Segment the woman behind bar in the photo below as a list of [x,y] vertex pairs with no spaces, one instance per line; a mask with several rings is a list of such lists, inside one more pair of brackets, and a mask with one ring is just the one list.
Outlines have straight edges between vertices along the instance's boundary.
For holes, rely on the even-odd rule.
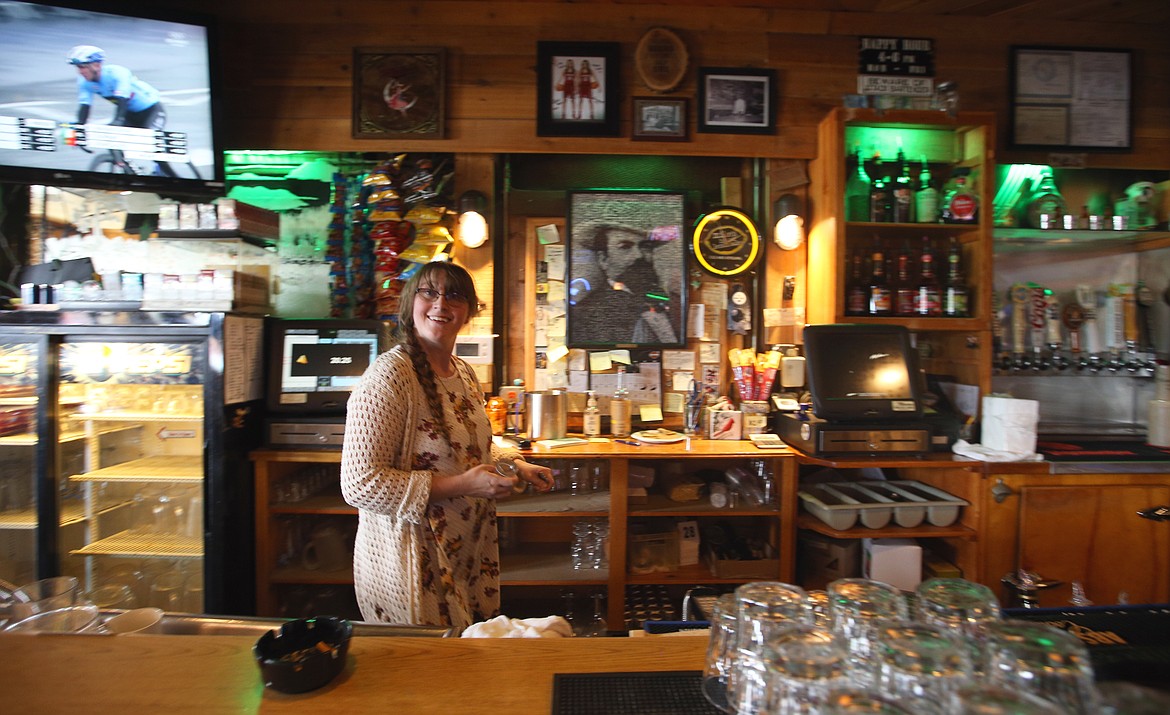
[[369,367],[350,396],[342,455],[341,485],[345,500],[360,511],[354,554],[355,589],[363,620],[380,622],[453,626],[457,630],[498,615],[500,605],[498,535],[494,499],[509,495],[520,478],[544,492],[552,486],[551,470],[517,460],[518,477],[503,477],[491,466],[495,459],[508,456],[492,446],[492,435],[476,376],[468,364],[452,354],[458,332],[479,308],[472,277],[461,267],[437,261],[423,266],[404,287],[398,319],[402,343],[383,354]]

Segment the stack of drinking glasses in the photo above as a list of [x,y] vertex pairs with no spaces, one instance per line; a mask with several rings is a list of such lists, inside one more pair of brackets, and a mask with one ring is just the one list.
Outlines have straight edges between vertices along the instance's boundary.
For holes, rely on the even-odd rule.
[[79,580],[71,576],[61,576],[41,580],[20,586],[9,594],[0,615],[3,630],[13,632],[90,632],[100,629],[99,608],[84,598],[79,588]]
[[571,557],[572,569],[577,570],[599,569],[608,568],[608,549],[609,527],[608,519],[604,518],[584,518],[574,521],[572,529]]
[[831,582],[825,591],[809,593],[797,586],[776,582],[750,582],[716,599],[712,615],[703,690],[709,701],[724,712],[740,715],[779,715],[845,713],[889,713],[895,715],[1007,714],[1094,715],[1103,711],[1086,646],[1068,632],[1044,624],[1004,619],[992,590],[962,579],[939,578],[925,581],[910,595],[887,584],[857,577]]

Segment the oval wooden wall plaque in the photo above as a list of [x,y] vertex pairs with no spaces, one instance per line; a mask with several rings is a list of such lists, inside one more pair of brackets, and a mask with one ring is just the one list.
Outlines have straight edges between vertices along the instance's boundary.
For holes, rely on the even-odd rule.
[[685,44],[675,32],[667,28],[657,27],[647,31],[638,42],[635,54],[635,67],[640,80],[650,89],[657,92],[669,92],[678,86],[685,77],[689,62],[689,54]]

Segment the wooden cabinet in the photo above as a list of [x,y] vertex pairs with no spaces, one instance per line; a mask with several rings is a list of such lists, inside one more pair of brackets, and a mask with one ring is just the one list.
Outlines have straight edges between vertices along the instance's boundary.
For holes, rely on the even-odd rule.
[[882,469],[887,478],[913,480],[933,486],[968,502],[961,510],[957,521],[946,526],[936,526],[926,523],[913,527],[903,527],[892,523],[880,529],[868,528],[860,524],[849,529],[836,529],[807,513],[800,513],[797,522],[797,528],[838,539],[895,538],[921,539],[924,546],[956,565],[967,579],[979,580],[983,555],[979,531],[982,511],[978,490],[980,482],[979,463],[959,461],[944,453],[934,453],[919,457],[859,458],[836,457],[817,457],[800,454],[797,459],[805,472],[812,472],[819,468],[830,468],[839,470]]
[[[991,362],[992,196],[995,116],[987,113],[961,113],[954,116],[940,112],[836,108],[821,123],[818,130],[818,157],[810,163],[814,206],[808,242],[808,323],[902,323],[916,334],[925,372],[951,375],[961,383],[979,386],[982,395],[989,391]],[[845,302],[851,252],[870,248],[876,242],[895,249],[907,242],[916,249],[925,236],[937,251],[944,250],[952,238],[958,241],[970,294],[968,317],[872,317],[848,315]],[[977,223],[893,223],[846,220],[845,194],[847,157],[857,147],[866,159],[877,150],[888,163],[902,147],[916,174],[923,158],[929,165],[936,187],[941,187],[959,168],[970,172],[969,186],[979,203]]]
[[985,506],[980,530],[981,548],[985,556],[980,580],[993,586],[1004,576],[1021,567],[1062,584],[1039,592],[1041,606],[1068,605],[1073,581],[1083,584],[1087,597],[1097,605],[1115,604],[1124,600],[1130,603],[1163,603],[1170,599],[1170,522],[1142,518],[1136,512],[1170,503],[1170,474],[1030,474],[1024,468],[1023,473],[998,473],[994,469],[982,480]]
[[[560,591],[575,588],[582,599],[593,590],[605,594],[605,618],[611,630],[622,630],[627,586],[665,586],[680,599],[683,590],[695,585],[730,586],[752,580],[793,580],[794,572],[796,505],[796,469],[789,450],[764,452],[745,441],[697,441],[635,447],[604,443],[548,450],[537,447],[525,458],[566,471],[577,464],[586,470],[601,466],[609,474],[598,490],[583,485],[576,494],[567,488],[544,494],[525,494],[498,501],[504,612],[515,616],[561,613]],[[352,599],[352,573],[349,562],[341,568],[308,568],[302,555],[307,525],[330,519],[343,531],[348,523],[356,526],[356,510],[342,502],[339,485],[339,451],[258,450],[252,453],[256,478],[256,574],[257,612],[261,615],[287,615],[298,590],[343,590]],[[767,544],[768,557],[759,564],[745,563],[738,565],[749,570],[716,576],[704,562],[662,571],[633,568],[629,546],[637,531],[670,532],[679,521],[697,521],[701,531],[713,524],[749,531]],[[754,506],[744,499],[734,508],[716,509],[706,500],[676,503],[652,490],[645,503],[629,504],[630,467],[650,467],[660,474],[674,469],[685,475],[749,465],[760,460],[773,481],[774,502]],[[574,523],[587,519],[608,527],[608,560],[599,568],[574,568],[571,553]],[[297,488],[299,482],[317,486]],[[312,474],[323,469],[327,476]]]
[[356,531],[358,511],[343,500],[340,489],[340,452],[325,450],[258,450],[251,453],[255,468],[256,611],[258,615],[298,617],[308,615],[307,611],[329,606],[332,613],[355,619],[360,618],[353,595],[352,538],[347,538],[346,558],[340,563],[320,563],[316,558],[306,558],[306,547],[315,528],[331,528],[348,536]]

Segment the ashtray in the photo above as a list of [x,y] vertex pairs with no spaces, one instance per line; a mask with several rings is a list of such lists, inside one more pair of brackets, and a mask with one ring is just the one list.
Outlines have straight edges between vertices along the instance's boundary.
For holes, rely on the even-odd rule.
[[353,628],[348,620],[330,616],[320,616],[289,621],[276,630],[270,630],[259,638],[253,650],[265,686],[284,693],[303,693],[322,687],[334,679],[344,668]]

